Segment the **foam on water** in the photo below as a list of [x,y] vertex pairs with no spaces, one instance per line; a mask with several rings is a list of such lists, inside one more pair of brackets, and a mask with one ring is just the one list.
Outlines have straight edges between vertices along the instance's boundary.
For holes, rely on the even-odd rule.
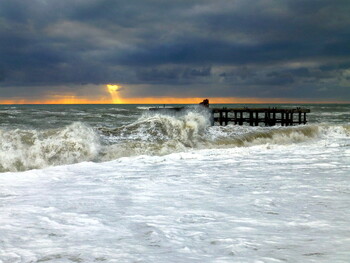
[[7,173],[0,176],[1,233],[0,261],[9,262],[197,262],[347,262],[350,257],[349,229],[350,190],[348,185],[350,152],[344,153],[342,148],[325,148],[321,145],[284,144],[271,147],[263,145],[222,149],[210,149],[176,153],[165,156],[140,156],[124,158],[104,163],[85,163],[17,173]]
[[190,110],[177,114],[152,114],[146,113],[142,115],[134,122],[114,128],[103,127],[95,129],[81,122],[75,122],[62,128],[42,129],[0,129],[0,171],[21,171],[36,168],[66,164],[70,164],[85,161],[108,161],[122,157],[142,155],[161,155],[198,149],[228,148],[237,147],[248,147],[266,144],[287,145],[299,143],[315,143],[334,144],[336,139],[338,144],[346,144],[349,137],[350,130],[349,125],[334,125],[324,124],[289,127],[256,127],[229,125],[225,126],[210,126],[209,112],[203,111]]
[[92,129],[81,123],[73,123],[73,124],[60,129],[36,130],[22,130],[18,129],[12,130],[8,130],[0,129],[0,171],[17,171],[44,167],[54,165],[58,165],[74,163],[89,160],[93,160],[98,154],[100,145],[96,134]]
[[[69,262],[198,262],[202,263],[245,262],[326,262],[347,263],[350,258],[350,217],[348,212],[350,208],[350,124],[339,116],[331,124],[327,116],[320,116],[322,121],[293,127],[210,126],[205,112],[189,111],[180,114],[146,114],[136,117],[143,110],[117,111],[113,115],[113,106],[76,106],[66,109],[55,106],[42,106],[47,112],[42,116],[34,113],[39,110],[33,106],[26,109],[20,108],[15,120],[4,114],[0,127],[0,167],[4,172],[0,174],[0,263],[19,262],[23,263],[46,262],[54,263]],[[88,112],[88,114],[51,114],[60,111]],[[331,112],[328,106],[321,110]],[[335,106],[338,111],[345,110]]]

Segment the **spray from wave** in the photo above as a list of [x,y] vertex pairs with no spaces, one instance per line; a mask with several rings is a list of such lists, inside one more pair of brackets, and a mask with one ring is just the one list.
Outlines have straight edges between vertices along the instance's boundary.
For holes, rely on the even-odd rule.
[[145,114],[136,121],[130,124],[111,129],[106,128],[94,129],[82,123],[77,122],[62,128],[43,130],[0,130],[0,171],[20,171],[51,166],[69,164],[86,161],[94,161],[98,162],[111,160],[122,157],[141,155],[162,155],[195,149],[242,147],[249,147],[255,145],[268,144],[287,145],[304,142],[311,142],[320,138],[325,140],[329,138],[350,136],[350,126],[311,125],[290,127],[255,127],[230,125],[226,126],[210,126],[209,113],[204,111],[186,111],[179,114]]
[[128,156],[144,154],[153,155],[162,155],[185,150],[191,148],[204,148],[207,144],[206,137],[207,131],[210,125],[208,113],[200,112],[192,112],[190,111],[183,114],[174,115],[158,114],[145,114],[137,121],[131,124],[113,129],[100,129],[101,132],[111,140],[119,142],[106,148],[101,157],[103,161],[117,158],[123,156]]
[[93,160],[98,154],[100,146],[98,138],[93,130],[87,126],[81,123],[74,123],[61,129],[37,130],[22,130],[18,129],[12,130],[0,130],[0,171],[19,171],[55,165],[70,164],[80,162],[87,160]]

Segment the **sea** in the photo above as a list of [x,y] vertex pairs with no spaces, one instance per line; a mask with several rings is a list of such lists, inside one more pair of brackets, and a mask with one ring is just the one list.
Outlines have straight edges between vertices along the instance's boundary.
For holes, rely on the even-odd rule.
[[162,111],[150,112],[149,107],[170,107],[182,105],[0,105],[0,263],[27,262],[157,262],[161,263],[184,262],[194,263],[245,262],[350,262],[350,104],[236,105],[211,105],[211,107],[247,107],[310,108],[307,125],[263,127],[242,125],[211,126],[209,112],[205,108],[191,105],[181,112]]

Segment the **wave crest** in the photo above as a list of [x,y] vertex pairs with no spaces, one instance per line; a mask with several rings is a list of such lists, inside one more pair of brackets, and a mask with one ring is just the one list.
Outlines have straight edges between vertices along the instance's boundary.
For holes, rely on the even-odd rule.
[[12,130],[0,130],[0,171],[20,171],[54,165],[69,164],[88,160],[92,160],[97,157],[100,146],[98,138],[93,129],[81,123],[77,122],[63,128],[40,131],[36,130],[22,130],[18,129]]
[[103,160],[117,158],[123,156],[128,156],[141,154],[160,155],[181,151],[190,148],[198,148],[206,142],[206,136],[207,130],[210,126],[209,117],[204,114],[196,112],[188,112],[175,116],[163,114],[143,115],[139,120],[129,125],[122,126],[115,129],[100,129],[103,134],[115,139],[118,143],[110,146],[105,149]]

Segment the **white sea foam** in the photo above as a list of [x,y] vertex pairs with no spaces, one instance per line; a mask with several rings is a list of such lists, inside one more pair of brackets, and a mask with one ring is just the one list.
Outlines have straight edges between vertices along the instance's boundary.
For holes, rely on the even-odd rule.
[[159,107],[161,106],[138,106],[135,108],[142,110],[149,110],[151,108],[168,109],[170,109],[174,107],[175,106],[169,105],[162,105],[164,106]]
[[348,180],[350,169],[350,154],[343,148],[327,148],[318,144],[284,144],[271,147],[260,145],[222,149],[211,149],[191,151],[162,156],[140,156],[101,163],[85,163],[17,173],[5,173],[0,176],[0,198],[1,206],[0,233],[1,239],[0,260],[6,262],[203,262],[347,262],[350,256],[349,229],[350,190]]
[[144,110],[148,110],[153,107],[150,106],[138,106],[137,109]]
[[[0,262],[51,262],[202,262],[349,262],[350,211],[350,139],[350,123],[340,118],[331,123],[325,118],[318,123],[291,127],[210,126],[204,112],[193,111],[163,114],[146,114],[126,123],[117,113],[102,120],[96,119],[95,113],[109,114],[114,110],[98,106],[75,108],[75,113],[84,110],[91,113],[80,117],[87,121],[92,116],[90,124],[79,122],[68,114],[60,119],[55,118],[55,125],[48,127],[38,124],[41,119],[28,120],[29,112],[22,108],[16,123],[5,114],[0,116],[5,120],[0,127],[0,164],[3,171],[0,176]],[[136,112],[135,108],[125,114],[130,117]],[[13,171],[41,168],[23,172]]]
[[0,129],[0,171],[14,171],[45,167],[52,165],[57,165],[73,163],[94,159],[97,155],[99,150],[99,144],[98,139],[94,131],[87,126],[81,123],[74,123],[61,129],[52,129],[40,131],[36,130],[19,130],[21,129],[10,130]]

